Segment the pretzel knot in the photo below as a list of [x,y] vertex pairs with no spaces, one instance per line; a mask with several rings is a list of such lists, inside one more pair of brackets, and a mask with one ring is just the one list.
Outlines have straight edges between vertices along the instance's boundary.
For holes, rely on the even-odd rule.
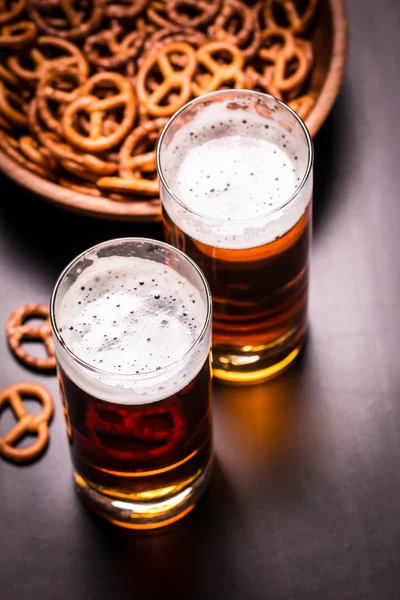
[[[269,26],[277,26],[281,25],[290,30],[295,34],[301,34],[305,32],[309,26],[314,16],[318,4],[318,0],[307,0],[305,7],[302,11],[299,10],[294,0],[266,0],[263,11],[265,23]],[[283,12],[283,20],[281,16]]]
[[[0,437],[0,454],[13,461],[19,463],[27,462],[39,455],[47,445],[49,434],[48,425],[53,413],[53,402],[50,394],[42,385],[31,383],[18,383],[8,387],[0,393],[0,409],[7,404],[10,406],[18,420],[17,422],[4,436]],[[22,398],[27,396],[36,398],[42,403],[43,407],[40,413],[36,415],[29,414],[25,409]],[[15,445],[25,434],[37,434],[37,439],[33,444],[25,448],[16,448]]]
[[271,85],[280,92],[292,92],[298,90],[302,86],[309,74],[312,64],[313,57],[311,43],[305,40],[295,38],[291,32],[283,28],[276,27],[272,27],[262,31],[261,42],[261,47],[259,51],[259,56],[267,66],[274,65],[273,74],[271,80]]
[[[46,70],[58,66],[67,67],[69,68],[74,67],[78,70],[80,78],[84,80],[87,78],[89,71],[88,63],[79,48],[74,44],[68,41],[52,36],[42,36],[37,39],[33,48],[31,48],[28,55],[24,55],[20,58],[16,55],[10,56],[7,61],[7,65],[12,72],[20,78],[26,81],[34,82],[38,81]],[[33,66],[24,66],[27,58],[29,63],[33,63]],[[58,54],[55,58],[50,55],[54,52]],[[63,52],[61,56],[58,53]]]
[[[242,53],[237,47],[230,43],[229,42],[211,42],[201,47],[196,54],[196,58],[199,64],[209,71],[203,74],[198,74],[192,84],[193,93],[197,96],[219,89],[223,85],[229,84],[236,88],[244,88],[245,78],[242,68],[244,64],[244,58]],[[218,62],[216,56],[219,55],[224,59],[228,57],[228,63]]]
[[[9,318],[6,325],[6,335],[10,349],[19,360],[30,367],[41,370],[53,370],[56,366],[54,347],[49,316],[49,310],[46,305],[34,304],[27,304],[16,309]],[[25,340],[38,340],[42,341],[48,354],[48,358],[39,358],[30,354],[22,347],[21,342]],[[24,325],[25,320],[37,317],[45,319],[43,324],[39,326],[34,326]]]
[[[136,101],[131,84],[121,75],[110,71],[93,75],[79,90],[79,97],[66,107],[62,119],[63,133],[66,140],[78,149],[90,152],[102,152],[111,148],[121,142],[133,125],[136,114]],[[123,117],[112,132],[104,132],[104,124],[107,114],[123,108]],[[89,135],[85,135],[79,128],[78,117],[83,114],[88,118],[90,123],[89,130]],[[100,98],[95,95],[98,87],[100,94],[106,86],[111,94]],[[114,93],[116,87],[117,93]]]
[[[145,106],[148,113],[153,116],[163,117],[170,116],[190,99],[191,93],[190,81],[196,67],[196,60],[195,53],[192,47],[186,43],[172,42],[160,49],[149,54],[140,67],[137,78],[137,88],[139,99]],[[149,82],[153,69],[161,74],[162,82],[155,90],[149,90]],[[177,70],[172,57],[176,60],[176,56],[183,59],[185,63],[183,67]]]
[[142,194],[148,196],[157,196],[159,192],[159,185],[156,170],[156,153],[155,148],[160,134],[168,120],[165,118],[159,118],[153,121],[150,121],[136,128],[127,138],[121,148],[120,153],[120,177],[105,177],[98,180],[97,184],[100,189],[110,191]]

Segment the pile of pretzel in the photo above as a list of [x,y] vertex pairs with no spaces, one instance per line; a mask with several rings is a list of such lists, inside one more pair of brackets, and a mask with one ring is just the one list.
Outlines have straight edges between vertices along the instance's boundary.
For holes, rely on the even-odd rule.
[[313,64],[312,44],[306,37],[314,21],[318,0],[74,0],[0,0],[0,148],[16,162],[40,176],[73,190],[96,196],[105,195],[118,201],[156,197],[158,192],[155,158],[155,148],[160,133],[168,118],[190,99],[221,88],[249,88],[269,93],[287,102],[305,119],[315,100],[307,91]]

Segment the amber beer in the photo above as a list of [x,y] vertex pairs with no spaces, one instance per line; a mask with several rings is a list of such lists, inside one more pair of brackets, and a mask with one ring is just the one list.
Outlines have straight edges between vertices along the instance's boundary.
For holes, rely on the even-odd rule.
[[306,338],[312,186],[312,142],[305,126],[293,111],[270,96],[253,92],[232,90],[218,92],[201,97],[184,107],[165,127],[158,146],[158,167],[161,183],[165,239],[191,256],[205,274],[213,294],[213,374],[222,379],[239,382],[253,381],[273,376],[288,366],[298,354]]
[[128,239],[108,242],[86,252],[75,260],[61,276],[52,297],[52,319],[55,338],[60,391],[70,444],[76,486],[83,500],[98,513],[114,523],[127,527],[142,529],[168,524],[188,513],[203,493],[209,478],[212,460],[210,341],[211,303],[207,284],[198,268],[183,254],[167,245],[147,240]]

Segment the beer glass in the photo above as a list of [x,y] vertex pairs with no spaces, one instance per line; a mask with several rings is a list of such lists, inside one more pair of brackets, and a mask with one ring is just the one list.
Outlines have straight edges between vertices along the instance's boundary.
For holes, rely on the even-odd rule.
[[78,493],[91,508],[111,522],[128,528],[147,529],[168,524],[189,513],[204,491],[209,478],[212,462],[211,388],[210,354],[212,305],[208,284],[198,267],[180,251],[166,244],[146,239],[127,238],[106,242],[92,248],[77,257],[62,273],[55,287],[51,301],[51,319],[57,359],[59,385],[72,459],[74,477]]
[[157,149],[157,166],[160,179],[165,237],[168,242],[185,252],[199,265],[209,282],[213,298],[213,372],[217,378],[234,382],[250,382],[274,376],[288,366],[298,354],[306,338],[312,190],[313,146],[306,126],[291,109],[271,96],[246,90],[224,90],[205,95],[192,101],[173,116],[162,132]]

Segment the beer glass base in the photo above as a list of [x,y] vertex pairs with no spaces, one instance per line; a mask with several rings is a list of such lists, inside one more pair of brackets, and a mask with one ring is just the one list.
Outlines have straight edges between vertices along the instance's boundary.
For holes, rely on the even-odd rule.
[[190,513],[199,501],[206,489],[212,472],[213,458],[211,458],[202,473],[187,487],[161,501],[152,499],[148,502],[130,502],[125,499],[111,497],[100,492],[74,470],[74,479],[77,492],[82,502],[99,515],[115,525],[130,529],[143,530],[159,528],[172,524]]
[[288,368],[293,362],[301,351],[306,339],[306,331],[303,330],[290,340],[290,345],[286,344],[278,344],[273,348],[270,346],[264,347],[258,347],[248,346],[241,348],[228,348],[220,346],[214,346],[213,351],[213,375],[215,378],[225,382],[237,384],[243,384],[256,383],[276,377]]

